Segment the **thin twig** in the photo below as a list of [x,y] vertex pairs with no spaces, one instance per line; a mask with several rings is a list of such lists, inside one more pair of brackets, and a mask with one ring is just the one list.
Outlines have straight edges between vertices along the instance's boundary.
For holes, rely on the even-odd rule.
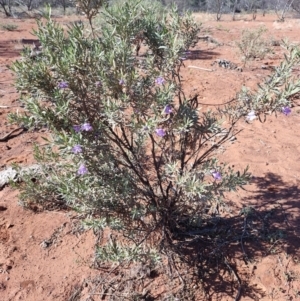
[[188,68],[192,68],[206,71],[212,72],[213,70],[214,69],[209,69],[196,66],[188,66]]
[[236,98],[232,98],[232,99],[226,102],[222,103],[212,103],[214,104],[210,103],[203,103],[199,102],[197,103],[201,105],[212,106],[221,106],[226,105],[232,102],[236,101]]
[[[106,278],[98,283],[97,284],[93,291],[95,291],[89,294],[92,295],[96,294],[95,292],[101,284],[105,284],[106,281],[111,274],[121,266],[120,262],[119,264],[115,266],[115,267],[110,270],[106,276]],[[111,283],[111,280],[110,281]],[[103,295],[103,292],[102,293]]]
[[171,260],[172,264],[172,265],[176,271],[179,278],[183,286],[185,286],[185,282],[180,273],[177,267],[175,261],[174,263],[173,254],[168,254],[167,252],[168,259]]
[[273,247],[281,240],[275,240],[275,241],[271,246],[266,253],[266,254],[270,254],[272,249],[273,249]]
[[83,283],[76,289],[75,290],[69,298],[68,301],[74,301],[81,297],[81,292],[83,291],[85,283],[85,281],[83,281]]

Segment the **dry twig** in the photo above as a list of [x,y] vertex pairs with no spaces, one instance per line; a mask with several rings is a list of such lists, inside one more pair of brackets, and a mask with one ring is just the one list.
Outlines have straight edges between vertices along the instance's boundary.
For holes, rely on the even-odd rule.
[[190,65],[189,67],[188,65],[188,68],[192,68],[206,71],[212,72],[213,70],[214,69],[209,69],[196,66],[194,66]]
[[10,132],[2,137],[0,137],[0,142],[6,142],[10,139],[14,137],[16,136],[11,137],[13,136],[10,136],[15,132],[21,130],[23,130],[19,133],[18,134],[18,135],[22,133],[25,129],[22,127],[15,129]]
[[7,109],[15,107],[22,107],[19,105],[12,105],[10,106],[0,105],[0,108],[3,109]]
[[234,301],[238,301],[240,299],[242,286],[241,281],[239,277],[232,267],[231,267],[226,258],[225,256],[224,258],[224,262],[225,264],[228,268],[234,275],[239,285],[238,291],[236,296],[234,300]]

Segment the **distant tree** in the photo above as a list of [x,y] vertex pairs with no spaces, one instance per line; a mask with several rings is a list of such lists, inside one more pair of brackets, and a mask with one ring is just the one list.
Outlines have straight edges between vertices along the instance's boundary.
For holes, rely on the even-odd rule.
[[63,8],[64,14],[65,16],[66,12],[67,4],[67,0],[61,0],[61,4]]
[[248,12],[252,13],[252,19],[255,20],[256,18],[258,8],[259,10],[262,6],[262,1],[260,0],[244,0],[243,3],[243,4],[245,8]]
[[13,15],[12,10],[12,1],[10,0],[0,0],[0,5],[2,8],[4,12],[7,17],[11,17]]
[[31,0],[27,0],[26,6],[27,6],[28,11],[31,11],[33,8],[33,2],[35,1]]
[[292,8],[297,12],[300,13],[300,0],[295,0],[292,4]]
[[275,11],[278,17],[279,21],[284,22],[285,20],[285,16],[287,12],[288,11],[289,11],[295,1],[296,0],[277,0],[276,3],[275,7]]
[[198,3],[199,9],[202,10],[207,10],[207,1],[209,0],[199,0]]
[[224,11],[225,5],[226,7],[227,1],[225,0],[211,0],[207,3],[208,7],[208,11],[215,13],[216,13],[216,20],[219,21],[221,20],[222,15]]
[[187,3],[184,4],[186,5],[188,9],[190,9],[194,11],[198,11],[200,7],[200,1],[198,0],[188,0]]
[[232,20],[235,20],[235,14],[237,11],[237,7],[239,0],[234,0],[232,10]]
[[25,0],[21,2],[18,3],[22,3],[26,6],[28,11],[32,11],[33,9],[38,8],[39,5],[41,5],[41,1],[37,0]]
[[261,8],[263,12],[263,16],[265,16],[267,7],[267,0],[262,0],[261,3],[261,7],[259,8]]

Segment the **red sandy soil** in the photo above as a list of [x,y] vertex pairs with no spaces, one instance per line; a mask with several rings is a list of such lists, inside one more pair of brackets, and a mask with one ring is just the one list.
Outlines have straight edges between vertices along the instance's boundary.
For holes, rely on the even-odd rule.
[[[243,290],[240,300],[300,300],[300,256],[299,252],[300,218],[300,133],[299,129],[300,115],[300,102],[293,108],[291,116],[280,115],[269,117],[264,124],[256,120],[251,124],[242,121],[239,126],[243,130],[221,156],[221,159],[241,170],[249,165],[254,178],[252,184],[247,186],[245,191],[240,191],[230,199],[235,211],[250,205],[260,210],[269,210],[280,207],[284,212],[286,226],[289,230],[289,234],[284,241],[275,241],[268,254],[263,253],[247,264],[242,260],[230,259],[243,283],[252,288],[252,294]],[[91,268],[96,238],[91,231],[85,232],[74,231],[77,218],[73,212],[47,212],[35,213],[25,209],[18,204],[18,192],[7,186],[0,192],[0,300],[7,301],[24,300],[28,301],[57,300],[98,300],[96,295],[85,294],[81,297],[70,299],[72,292],[87,279],[91,279],[99,275],[100,271]],[[252,62],[244,68],[242,72],[220,68],[216,65],[210,66],[216,59],[223,58],[242,66],[241,56],[235,43],[239,40],[243,29],[251,29],[265,26],[268,30],[267,36],[277,40],[288,38],[290,42],[300,44],[300,19],[289,18],[283,23],[276,22],[276,15],[257,16],[255,22],[248,16],[238,16],[236,21],[232,22],[229,16],[224,16],[221,22],[214,21],[213,16],[204,14],[195,14],[196,19],[204,24],[201,35],[209,35],[218,41],[221,45],[199,40],[194,52],[196,56],[186,61],[182,74],[185,81],[185,90],[192,95],[198,93],[204,109],[208,106],[229,101],[243,85],[253,88],[269,74],[271,70],[261,68],[261,65],[278,66],[285,50],[278,46],[274,46],[274,52],[262,60]],[[7,123],[7,113],[16,111],[20,105],[19,96],[13,86],[13,74],[8,68],[12,62],[19,58],[22,47],[20,40],[34,38],[31,34],[36,22],[31,19],[7,19],[1,16],[0,24],[11,23],[18,25],[18,30],[12,32],[0,30],[0,105],[10,108],[0,108],[0,138],[16,127]],[[25,132],[5,142],[0,142],[0,170],[4,169],[15,162],[25,166],[33,162],[32,149],[33,143],[42,143],[43,132]],[[237,287],[225,288],[220,284],[219,289],[205,296],[199,291],[198,300],[234,300]],[[163,292],[164,281],[160,281],[158,277],[153,295]],[[70,16],[58,19],[66,25],[70,21]],[[196,66],[213,70],[213,72],[187,67]],[[51,240],[50,246],[43,248],[43,242]],[[229,275],[234,282],[234,275]],[[121,295],[119,300],[126,300]]]

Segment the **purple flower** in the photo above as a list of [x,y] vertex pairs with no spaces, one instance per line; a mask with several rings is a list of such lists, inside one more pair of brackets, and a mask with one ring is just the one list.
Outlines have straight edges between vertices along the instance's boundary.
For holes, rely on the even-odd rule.
[[288,107],[283,107],[282,109],[282,113],[286,115],[287,116],[291,114],[291,109]]
[[213,172],[212,171],[212,176],[213,176],[215,180],[221,180],[222,178],[221,173],[217,171]]
[[125,84],[125,80],[124,79],[120,79],[119,84],[120,85],[124,85]]
[[88,171],[85,165],[83,164],[81,164],[77,172],[78,175],[86,175],[84,174],[88,173]]
[[74,125],[73,128],[76,133],[79,133],[81,129],[81,126],[79,125]]
[[163,129],[159,128],[155,130],[156,134],[160,137],[162,137],[166,135],[166,133]]
[[92,131],[93,130],[92,126],[88,123],[84,123],[81,127],[81,130],[86,131]]
[[74,145],[72,149],[72,152],[75,154],[81,153],[82,151],[82,147],[79,145]]
[[253,109],[252,111],[250,111],[246,117],[246,120],[251,121],[257,118]]
[[166,114],[171,114],[172,113],[172,109],[171,104],[170,106],[169,104],[165,106],[163,113]]
[[67,82],[62,81],[62,83],[61,81],[58,85],[58,88],[63,89],[68,88],[68,86],[69,86]]
[[159,85],[162,85],[165,81],[163,77],[158,77],[157,79],[156,77],[155,83]]
[[95,82],[96,87],[98,87],[102,86],[102,85],[101,81],[96,81],[98,82]]

